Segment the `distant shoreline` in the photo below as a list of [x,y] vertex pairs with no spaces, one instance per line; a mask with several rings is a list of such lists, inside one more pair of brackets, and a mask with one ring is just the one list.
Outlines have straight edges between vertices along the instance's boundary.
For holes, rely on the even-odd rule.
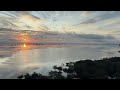
[[20,45],[26,44],[29,45],[118,45],[119,47],[119,44],[102,44],[88,43],[0,43],[0,46],[7,45],[7,46]]

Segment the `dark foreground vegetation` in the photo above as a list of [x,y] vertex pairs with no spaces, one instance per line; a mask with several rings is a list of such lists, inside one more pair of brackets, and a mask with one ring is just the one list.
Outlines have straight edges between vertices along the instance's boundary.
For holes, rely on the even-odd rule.
[[[26,73],[28,74],[18,76],[18,79],[120,79],[120,57],[114,57],[110,58],[104,58],[100,60],[82,60],[75,62],[71,62],[64,64],[66,65],[59,66],[55,66],[53,67],[53,71],[50,71],[48,75],[49,76],[47,76],[37,73],[30,74]],[[66,76],[64,75],[65,73],[66,75]]]

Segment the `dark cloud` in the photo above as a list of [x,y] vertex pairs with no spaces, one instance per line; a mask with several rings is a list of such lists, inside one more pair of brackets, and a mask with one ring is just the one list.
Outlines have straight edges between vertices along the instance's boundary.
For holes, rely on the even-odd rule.
[[94,34],[76,34],[76,36],[80,38],[91,39],[114,39],[114,37],[110,36],[106,36]]
[[15,27],[18,28],[20,28],[18,26],[13,23],[9,21],[8,22],[4,22],[3,21],[2,26],[10,28],[14,27],[15,29]]
[[97,22],[98,21],[94,19],[91,19],[84,21],[81,23],[79,24],[92,24]]

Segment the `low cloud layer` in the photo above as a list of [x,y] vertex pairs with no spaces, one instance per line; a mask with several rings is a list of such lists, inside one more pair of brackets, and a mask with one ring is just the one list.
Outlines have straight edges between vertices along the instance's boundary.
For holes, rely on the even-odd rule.
[[23,42],[30,43],[34,42],[37,43],[94,43],[92,44],[97,43],[101,44],[106,43],[119,43],[119,41],[114,37],[110,35],[106,35],[92,34],[86,34],[70,33],[63,33],[48,31],[50,32],[46,31],[36,31],[22,30],[22,31],[7,29],[2,29],[4,28],[0,29],[0,43],[19,43]]

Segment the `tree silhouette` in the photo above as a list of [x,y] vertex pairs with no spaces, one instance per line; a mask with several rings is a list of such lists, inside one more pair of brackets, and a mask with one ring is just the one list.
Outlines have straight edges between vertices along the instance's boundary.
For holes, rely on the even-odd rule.
[[[98,60],[84,60],[80,61],[82,60],[75,62],[70,62],[65,64],[67,65],[59,66],[53,66],[53,70],[49,72],[47,76],[45,76],[41,74],[35,73],[35,72],[32,74],[31,75],[27,73],[28,74],[18,76],[18,79],[120,79],[120,57],[112,57],[110,58],[105,58]],[[66,77],[62,74],[66,73],[67,75]]]

